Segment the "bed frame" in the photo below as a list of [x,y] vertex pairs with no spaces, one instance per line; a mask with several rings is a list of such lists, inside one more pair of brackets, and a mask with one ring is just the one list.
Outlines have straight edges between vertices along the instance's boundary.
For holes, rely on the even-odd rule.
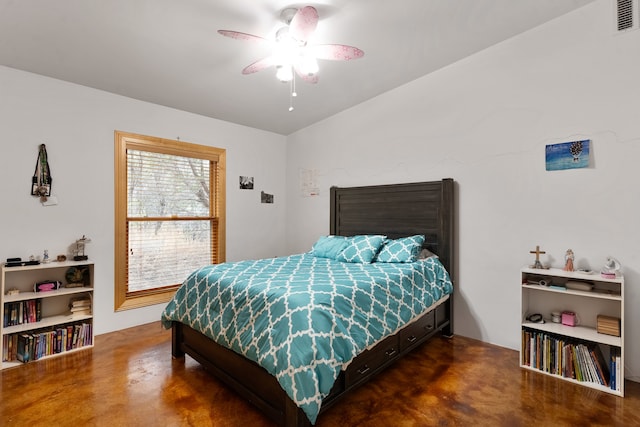
[[[454,208],[454,183],[452,179],[445,179],[441,181],[345,188],[331,187],[330,233],[335,235],[386,234],[390,239],[418,234],[425,234],[425,247],[438,255],[454,282]],[[172,356],[178,358],[189,355],[282,427],[309,426],[310,422],[302,410],[297,407],[272,376],[260,366],[236,353],[217,344],[204,335],[181,323],[174,321],[172,329]],[[330,394],[323,400],[320,415],[340,399],[343,395],[360,386],[401,357],[438,333],[448,336],[453,335],[453,293],[448,298],[419,319],[355,358],[346,370],[341,372]]]

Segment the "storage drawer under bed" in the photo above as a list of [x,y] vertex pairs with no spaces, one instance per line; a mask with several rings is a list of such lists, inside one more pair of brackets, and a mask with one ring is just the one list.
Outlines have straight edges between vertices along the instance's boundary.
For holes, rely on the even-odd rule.
[[385,365],[393,360],[399,354],[398,339],[398,334],[385,338],[381,343],[371,350],[367,350],[358,356],[353,360],[345,374],[345,386],[348,387],[361,381],[363,381],[369,376]]
[[401,352],[412,347],[420,343],[425,338],[436,331],[435,317],[436,309],[434,309],[415,322],[402,329],[399,333],[400,342],[399,343]]

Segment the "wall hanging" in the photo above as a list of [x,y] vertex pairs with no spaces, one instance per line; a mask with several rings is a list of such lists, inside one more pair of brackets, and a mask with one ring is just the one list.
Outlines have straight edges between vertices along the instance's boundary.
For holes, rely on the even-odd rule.
[[41,144],[39,147],[39,151],[34,173],[32,178],[31,195],[35,196],[40,198],[41,202],[45,202],[51,194],[52,179],[49,166],[45,144]]
[[244,176],[239,176],[239,188],[242,189],[246,189],[253,190],[254,188],[254,177]]
[[546,145],[546,170],[549,171],[580,168],[589,168],[590,146],[590,140],[582,140],[578,141],[568,142],[557,144]]

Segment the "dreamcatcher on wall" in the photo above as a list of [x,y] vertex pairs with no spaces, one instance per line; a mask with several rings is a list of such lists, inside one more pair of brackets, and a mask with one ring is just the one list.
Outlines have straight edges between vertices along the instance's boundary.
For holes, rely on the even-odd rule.
[[34,174],[32,178],[31,195],[39,197],[41,202],[46,202],[48,197],[51,196],[51,191],[52,179],[49,166],[45,144],[41,144],[39,147],[39,151]]

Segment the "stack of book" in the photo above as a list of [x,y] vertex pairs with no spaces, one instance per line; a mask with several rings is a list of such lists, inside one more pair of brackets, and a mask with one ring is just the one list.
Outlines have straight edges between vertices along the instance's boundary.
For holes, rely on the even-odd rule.
[[597,332],[599,333],[616,336],[620,337],[620,320],[619,318],[601,315],[597,315]]
[[618,348],[608,346],[610,351],[609,363],[603,354],[599,345],[592,343],[582,342],[563,336],[557,336],[534,330],[523,329],[522,353],[523,357],[522,364],[538,370],[583,382],[589,382],[619,391],[621,384],[616,384],[616,378],[620,378],[620,352]]
[[70,302],[70,310],[73,317],[79,317],[84,316],[91,315],[91,300],[89,296],[82,296],[84,297],[73,298]]
[[3,327],[18,325],[28,323],[34,323],[41,320],[42,303],[41,299],[36,299],[34,300],[30,300],[6,303],[4,307]]
[[17,356],[17,350],[18,334],[14,334],[10,335],[2,335],[2,341],[3,339],[2,346],[3,351],[2,358],[3,362],[6,361],[11,361],[16,360]]
[[92,323],[83,323],[81,324],[69,325],[45,331],[34,333],[13,334],[7,337],[7,342],[8,348],[3,356],[3,361],[20,361],[25,363],[63,352],[92,345]]

